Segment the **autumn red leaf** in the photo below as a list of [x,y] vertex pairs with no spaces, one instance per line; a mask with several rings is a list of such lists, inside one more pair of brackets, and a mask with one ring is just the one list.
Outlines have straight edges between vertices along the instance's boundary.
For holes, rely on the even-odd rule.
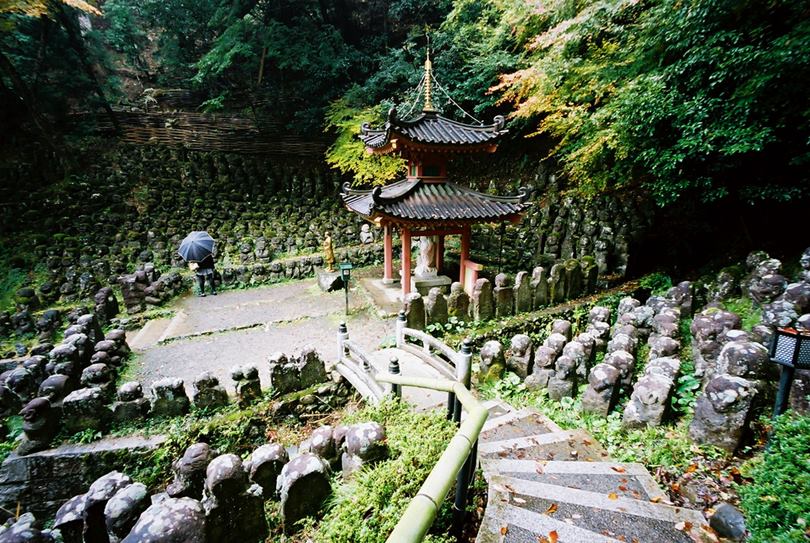
[[611,469],[616,472],[619,473],[625,473],[626,471],[627,470],[623,467],[619,466],[611,466]]
[[618,499],[618,495],[615,493],[609,493],[608,496],[609,499],[612,500],[616,500]]
[[553,514],[557,511],[558,507],[559,506],[555,503],[553,503],[547,508],[546,513],[547,514]]

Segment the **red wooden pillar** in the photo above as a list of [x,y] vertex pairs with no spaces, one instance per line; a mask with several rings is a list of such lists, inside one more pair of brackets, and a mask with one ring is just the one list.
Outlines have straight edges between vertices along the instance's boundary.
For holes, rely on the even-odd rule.
[[393,261],[392,224],[385,224],[384,229],[384,271],[383,284],[391,284],[394,282],[393,273]]
[[403,300],[411,290],[411,233],[409,229],[403,226],[401,229],[402,255],[402,269],[401,276]]
[[468,259],[469,261],[470,249],[470,227],[466,226],[463,230],[461,236],[460,266],[460,276],[459,280],[463,286],[465,284],[465,276]]
[[445,235],[438,235],[437,241],[436,252],[436,259],[435,266],[440,276],[442,273],[444,255],[445,243]]

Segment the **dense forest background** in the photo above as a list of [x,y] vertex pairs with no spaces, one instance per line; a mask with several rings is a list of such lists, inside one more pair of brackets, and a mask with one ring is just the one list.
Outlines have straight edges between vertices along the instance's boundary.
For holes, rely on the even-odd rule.
[[401,162],[368,160],[355,136],[362,121],[381,121],[392,105],[403,115],[414,106],[428,42],[439,84],[438,104],[447,116],[490,122],[495,113],[510,118],[510,136],[504,147],[530,152],[531,161],[547,159],[565,176],[570,191],[587,196],[623,189],[641,190],[662,207],[678,202],[736,201],[743,205],[803,200],[808,194],[810,126],[810,2],[779,0],[277,0],[100,0],[5,0],[0,8],[0,142],[7,155],[33,142],[54,156],[54,162],[70,168],[70,145],[94,129],[92,120],[116,126],[121,111],[150,111],[167,94],[177,98],[170,106],[188,111],[237,114],[252,119],[261,130],[279,131],[328,144],[327,161],[360,182],[383,182],[398,175]]

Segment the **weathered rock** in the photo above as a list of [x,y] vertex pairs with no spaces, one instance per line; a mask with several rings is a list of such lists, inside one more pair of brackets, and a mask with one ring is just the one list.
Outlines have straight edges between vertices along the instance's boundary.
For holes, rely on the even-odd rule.
[[674,387],[674,382],[664,375],[656,373],[649,373],[642,376],[635,385],[629,401],[625,408],[623,416],[623,423],[628,427],[658,426],[662,423],[669,410],[670,402]]
[[630,297],[626,297],[621,299],[618,305],[617,310],[617,318],[627,313],[631,312],[636,308],[641,306],[641,302],[634,298]]
[[516,313],[527,312],[532,310],[533,298],[533,293],[528,272],[521,271],[516,274],[514,289],[514,305]]
[[122,543],[207,543],[206,536],[206,520],[202,504],[196,500],[189,498],[167,498],[152,505],[142,514],[129,534],[123,539]]
[[532,342],[529,336],[524,334],[519,334],[512,337],[509,348],[506,353],[506,368],[517,374],[521,379],[525,379],[533,370],[533,347]]
[[208,444],[204,443],[196,443],[187,448],[182,457],[172,464],[172,469],[174,473],[174,480],[166,489],[167,494],[172,498],[191,497],[197,499],[201,498],[208,465],[214,456]]
[[548,274],[546,269],[542,267],[535,267],[532,272],[532,278],[530,283],[533,293],[533,301],[532,305],[533,309],[538,309],[548,304],[549,300]]
[[799,283],[792,283],[787,286],[783,296],[784,300],[792,304],[798,313],[804,313],[810,310],[810,282],[803,282]]
[[258,371],[254,366],[246,366],[238,367],[231,368],[231,378],[236,382],[236,393],[237,403],[241,409],[244,409],[260,400],[262,396],[261,386]]
[[245,468],[248,473],[250,481],[259,485],[262,489],[264,498],[269,499],[275,497],[277,493],[277,480],[281,472],[283,467],[289,460],[287,452],[283,446],[275,443],[269,443],[261,446],[254,450],[245,464]]
[[151,405],[148,399],[143,396],[141,384],[137,382],[127,382],[119,387],[117,393],[117,401],[112,404],[113,420],[119,423],[129,422],[143,420],[149,415],[151,409]]
[[115,391],[115,376],[111,369],[106,364],[100,363],[88,365],[82,372],[80,380],[80,385],[85,388],[97,387],[104,393],[105,397],[111,397]]
[[407,327],[418,330],[424,330],[426,317],[425,312],[424,300],[418,292],[411,292],[406,297],[403,309],[405,311],[407,323]]
[[84,523],[84,510],[86,494],[82,494],[73,497],[64,503],[58,510],[54,519],[54,528],[60,530],[64,543],[82,543],[82,535]]
[[324,362],[317,350],[311,347],[305,347],[298,353],[296,362],[300,378],[299,387],[303,389],[322,383],[329,381]]
[[612,312],[610,308],[602,306],[593,306],[589,312],[588,318],[588,322],[591,323],[601,322],[608,323],[610,322]]
[[703,393],[698,397],[695,407],[695,414],[689,429],[689,436],[698,443],[714,445],[731,452],[737,449],[747,428],[750,410],[756,391],[754,384],[746,379],[725,374],[721,374],[711,379],[706,386]]
[[575,365],[575,370],[579,381],[583,381],[586,379],[588,371],[588,363],[589,357],[583,344],[576,341],[570,341],[563,349],[562,356],[571,359]]
[[619,350],[608,353],[604,358],[604,362],[616,368],[620,373],[620,381],[622,385],[627,386],[631,384],[635,363],[633,355],[626,351],[622,350]]
[[490,340],[483,345],[480,351],[480,371],[482,375],[489,376],[495,376],[500,377],[504,371],[505,365],[505,360],[503,348],[500,342],[494,340]]
[[572,325],[570,321],[562,319],[556,319],[551,323],[550,332],[553,334],[559,334],[563,335],[566,339],[566,341],[571,341],[572,337]]
[[553,333],[548,336],[544,342],[544,346],[548,347],[550,349],[558,356],[562,351],[565,346],[568,342],[567,338],[563,335],[558,333]]
[[555,363],[555,374],[549,378],[548,385],[548,390],[549,398],[558,401],[565,397],[572,397],[576,394],[577,376],[576,371],[577,365],[577,361],[565,356],[560,356]]
[[476,281],[471,299],[471,315],[473,320],[478,321],[484,321],[493,318],[495,313],[494,302],[491,284],[486,278],[481,278]]
[[345,444],[345,451],[342,455],[341,462],[343,477],[349,477],[364,465],[376,462],[385,459],[388,455],[388,450],[384,428],[376,422],[367,422],[353,425],[347,430]]
[[204,372],[195,379],[192,388],[192,402],[197,409],[217,409],[228,405],[228,395],[225,389],[220,384],[218,379],[209,372]]
[[229,538],[246,541],[263,541],[269,533],[263,507],[262,490],[258,485],[249,489],[247,487],[248,479],[240,458],[233,454],[224,454],[212,460],[207,467],[203,502],[206,518],[207,541],[222,541]]
[[7,522],[7,526],[0,527],[0,541],[11,543],[51,543],[62,542],[62,538],[58,536],[58,531],[56,534],[49,530],[41,530],[39,525],[32,513],[23,513],[15,522],[13,518]]
[[692,348],[695,365],[695,375],[699,377],[709,376],[712,372],[718,355],[722,347],[721,336],[724,333],[734,329],[740,329],[741,321],[738,315],[711,306],[697,315],[693,320],[690,329],[693,337]]
[[464,291],[463,286],[460,282],[452,282],[450,289],[450,294],[447,300],[448,312],[448,317],[455,317],[461,321],[466,321],[469,319],[470,305],[470,299],[468,294]]
[[269,370],[272,390],[274,395],[281,395],[298,390],[300,374],[297,364],[293,361],[288,360],[287,356],[280,352],[272,353],[268,358]]
[[329,469],[327,463],[319,457],[310,453],[306,453],[285,464],[277,483],[281,498],[281,508],[284,532],[288,534],[294,533],[297,528],[294,524],[307,517],[317,515],[326,500],[331,493],[331,487],[329,481]]
[[430,289],[427,297],[424,301],[426,314],[426,324],[443,324],[447,322],[448,318],[448,306],[447,301],[440,288],[438,287],[434,287]]
[[549,303],[560,303],[565,301],[566,287],[566,277],[564,264],[560,263],[556,263],[550,269],[548,282],[549,294]]
[[624,351],[630,353],[635,353],[637,342],[634,338],[624,333],[620,333],[615,335],[607,344],[606,351],[609,354],[618,351]]
[[104,516],[110,543],[117,543],[126,537],[137,521],[139,517],[150,505],[148,492],[146,486],[140,483],[133,483],[121,489],[112,496],[104,507]]
[[110,422],[111,414],[109,408],[105,405],[106,399],[102,390],[98,388],[83,388],[70,393],[62,402],[63,420],[66,430],[72,434],[86,429],[101,431],[105,430]]
[[44,398],[35,398],[26,404],[20,413],[23,419],[23,436],[16,451],[20,456],[49,448],[51,441],[58,431],[59,416],[58,411],[53,409],[48,399]]
[[495,307],[495,314],[496,318],[502,318],[510,316],[514,313],[514,295],[510,277],[504,273],[499,273],[495,278],[495,285],[493,292]]
[[680,349],[680,342],[670,337],[662,336],[655,337],[651,337],[649,343],[650,348],[649,355],[650,360],[663,357],[668,357],[677,355]]
[[59,374],[48,376],[39,386],[38,396],[47,398],[51,403],[52,406],[61,406],[62,401],[72,390],[69,386],[69,380],[67,376]]
[[741,341],[731,341],[723,346],[718,357],[715,374],[728,374],[754,380],[764,378],[771,368],[769,360],[768,348],[759,343],[745,340]]
[[735,542],[744,541],[748,535],[743,514],[736,508],[730,504],[724,502],[714,507],[714,512],[709,519],[709,526],[720,536],[728,540]]
[[764,304],[762,308],[762,324],[775,328],[791,326],[798,318],[799,314],[795,305],[787,300],[779,299],[771,303]]
[[620,374],[618,369],[608,364],[600,363],[593,367],[588,377],[588,381],[589,385],[586,389],[582,399],[582,410],[600,415],[606,416],[612,411],[618,400],[620,388],[619,383]]
[[110,499],[123,488],[132,484],[131,478],[123,473],[113,471],[101,477],[91,484],[86,494],[83,512],[84,527],[83,534],[84,542],[105,543],[109,541],[105,517],[105,508]]
[[153,384],[152,415],[160,417],[171,417],[184,415],[188,413],[190,408],[190,402],[185,390],[183,380],[175,378],[166,378],[158,381]]

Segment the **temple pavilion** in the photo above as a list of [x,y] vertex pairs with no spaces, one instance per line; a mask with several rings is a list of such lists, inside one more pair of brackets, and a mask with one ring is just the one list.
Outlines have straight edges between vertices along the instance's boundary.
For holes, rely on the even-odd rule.
[[[341,196],[346,208],[384,229],[384,284],[393,284],[400,278],[402,300],[416,287],[423,291],[433,286],[448,286],[451,280],[442,274],[445,238],[454,235],[460,236],[461,243],[459,280],[467,292],[471,292],[482,266],[470,260],[471,225],[482,223],[518,222],[528,205],[528,195],[524,189],[518,196],[494,196],[481,193],[448,180],[448,162],[457,155],[475,153],[495,153],[499,137],[507,132],[503,116],[495,117],[493,124],[468,125],[444,117],[434,108],[432,100],[432,67],[429,56],[425,63],[424,104],[421,114],[407,120],[397,118],[395,108],[390,109],[386,124],[380,128],[370,128],[367,122],[362,125],[360,137],[370,154],[398,154],[408,161],[407,175],[404,179],[368,190],[354,190],[345,185]],[[395,230],[399,232],[402,248],[400,277],[394,278],[392,237]],[[412,285],[412,239],[420,238],[420,248]]]

